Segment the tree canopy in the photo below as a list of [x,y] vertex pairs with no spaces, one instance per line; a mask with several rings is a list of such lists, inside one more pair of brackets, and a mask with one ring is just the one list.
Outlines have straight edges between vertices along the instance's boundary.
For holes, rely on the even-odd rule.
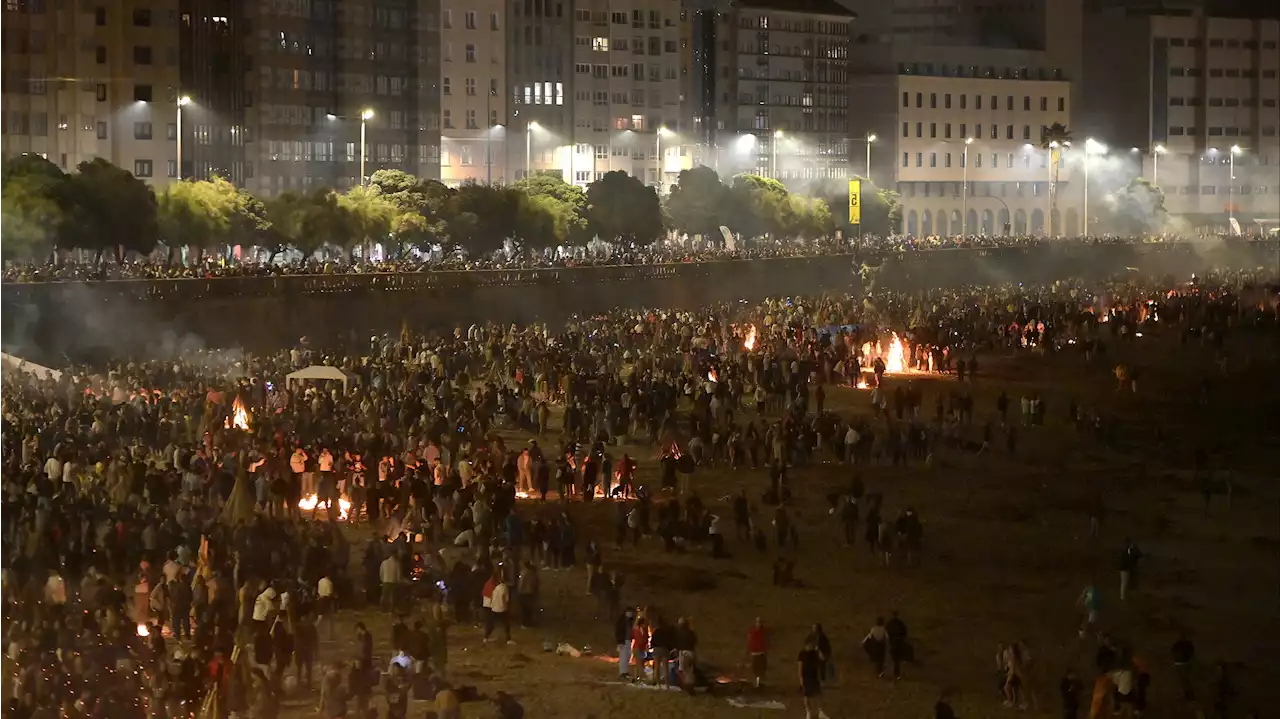
[[[774,179],[742,174],[726,182],[711,168],[699,167],[681,172],[665,200],[636,177],[618,171],[606,173],[584,189],[551,174],[536,174],[509,186],[470,183],[454,188],[398,170],[378,170],[365,185],[342,191],[323,188],[304,193],[288,192],[263,200],[222,178],[177,181],[156,192],[130,173],[99,158],[82,164],[70,174],[36,155],[22,155],[3,164],[3,251],[6,258],[35,259],[61,249],[84,249],[121,256],[128,251],[148,254],[161,242],[170,252],[187,247],[197,256],[241,245],[263,248],[273,256],[291,248],[308,256],[323,248],[351,253],[378,243],[392,259],[404,256],[411,248],[458,247],[475,254],[497,251],[510,239],[532,247],[585,244],[593,238],[650,244],[669,230],[716,239],[722,225],[746,237],[817,238],[845,225],[845,185],[833,180],[807,195],[792,193]],[[895,193],[865,191],[864,225],[868,231],[887,231],[897,204]]]

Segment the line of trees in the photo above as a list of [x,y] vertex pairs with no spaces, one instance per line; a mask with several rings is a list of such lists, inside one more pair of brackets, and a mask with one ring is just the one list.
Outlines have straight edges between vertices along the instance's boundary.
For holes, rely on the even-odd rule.
[[[129,252],[148,254],[162,247],[172,254],[185,246],[198,256],[240,244],[264,248],[274,256],[291,248],[308,256],[323,248],[349,252],[380,243],[391,257],[401,256],[411,248],[460,247],[473,254],[498,250],[508,238],[536,247],[586,243],[593,238],[649,243],[672,231],[718,239],[721,225],[744,237],[819,238],[847,225],[845,184],[834,181],[809,197],[791,193],[778,181],[752,175],[739,175],[726,184],[709,167],[683,171],[663,204],[654,189],[624,172],[610,172],[583,190],[552,175],[535,175],[509,186],[468,184],[456,189],[397,170],[375,171],[367,185],[340,192],[324,188],[305,193],[287,192],[264,201],[222,179],[176,182],[157,192],[128,172],[99,158],[82,164],[69,174],[37,155],[22,155],[6,161],[2,169],[4,259],[40,259],[60,250],[84,250],[121,259]],[[864,189],[864,230],[887,232],[891,213],[871,199],[885,194]],[[871,229],[881,214],[885,230]]]

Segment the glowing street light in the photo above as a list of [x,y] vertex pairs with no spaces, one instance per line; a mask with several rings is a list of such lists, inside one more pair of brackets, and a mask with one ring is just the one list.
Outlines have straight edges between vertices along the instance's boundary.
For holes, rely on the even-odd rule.
[[655,133],[655,146],[657,158],[657,178],[656,180],[657,190],[660,196],[662,191],[664,170],[661,142],[662,136],[672,134],[665,126],[659,126]]
[[1153,158],[1153,173],[1152,184],[1158,186],[1158,161],[1160,154],[1166,154],[1167,150],[1162,144],[1156,144],[1153,148],[1152,154]]
[[178,181],[182,181],[182,140],[183,136],[182,129],[182,107],[191,103],[191,98],[185,94],[176,99],[176,159],[177,169],[176,173]]
[[872,145],[877,139],[877,135],[874,133],[868,133],[865,138],[866,148],[866,168],[865,175],[869,183],[872,182],[871,177],[871,151]]
[[360,140],[360,185],[364,187],[366,180],[366,122],[374,117],[374,110],[366,108],[361,111]]

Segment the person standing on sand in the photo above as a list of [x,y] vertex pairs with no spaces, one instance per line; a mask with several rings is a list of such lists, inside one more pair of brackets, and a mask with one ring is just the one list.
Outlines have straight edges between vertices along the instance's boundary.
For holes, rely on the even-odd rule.
[[1062,719],[1077,719],[1083,686],[1081,681],[1072,669],[1068,669],[1060,683],[1060,691],[1062,702]]
[[752,628],[748,630],[747,645],[755,688],[761,688],[767,666],[767,637],[762,619],[757,617]]
[[806,719],[827,719],[827,714],[821,709],[821,687],[825,661],[819,651],[814,637],[810,636],[806,641],[804,647],[798,656],[798,677],[804,705]]

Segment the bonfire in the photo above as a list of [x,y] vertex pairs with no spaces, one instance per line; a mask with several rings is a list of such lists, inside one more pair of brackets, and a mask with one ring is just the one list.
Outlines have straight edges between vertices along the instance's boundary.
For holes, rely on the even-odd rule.
[[744,341],[743,346],[746,351],[754,351],[757,344],[757,330],[755,326],[751,325]]
[[[299,509],[303,511],[312,511],[317,509],[317,507],[326,512],[329,510],[329,501],[321,502],[316,494],[309,494],[304,496],[299,500],[298,505]],[[338,502],[339,514],[339,518],[343,520],[347,520],[349,516],[351,508],[351,502],[343,496]]]
[[250,417],[246,408],[239,397],[236,397],[233,404],[233,410],[231,416],[224,421],[224,428],[234,428],[246,431],[250,431]]

